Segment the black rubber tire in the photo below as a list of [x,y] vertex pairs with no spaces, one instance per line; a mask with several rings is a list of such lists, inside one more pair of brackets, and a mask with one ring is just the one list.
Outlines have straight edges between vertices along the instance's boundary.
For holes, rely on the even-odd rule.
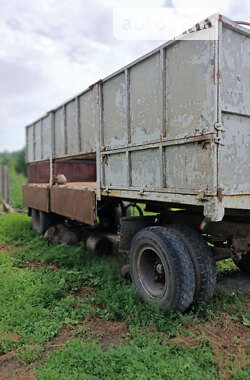
[[206,301],[213,296],[215,290],[216,284],[216,264],[211,250],[207,243],[203,238],[199,232],[185,225],[169,225],[167,228],[170,230],[175,230],[179,234],[179,238],[182,240],[187,248],[193,263],[195,272],[196,289],[195,290],[195,299],[197,300]]
[[[149,303],[157,303],[162,310],[175,309],[183,312],[187,310],[193,301],[195,290],[195,275],[192,261],[187,249],[184,244],[179,238],[179,234],[174,229],[170,230],[164,227],[147,227],[136,234],[132,240],[130,252],[130,272],[132,280],[136,287],[139,296],[145,301]],[[143,269],[142,258],[144,254],[147,257],[151,249],[160,261],[165,273],[165,284],[161,295],[155,295],[149,291],[149,286],[146,290],[147,285],[145,281],[147,276],[147,282],[154,282],[153,268],[151,271],[151,265],[146,264],[147,267],[143,275]],[[152,273],[148,275],[149,269]],[[145,254],[146,250],[149,252]],[[156,286],[158,286],[156,281]]]
[[47,230],[47,229],[53,225],[53,216],[52,214],[41,211],[34,209],[33,208],[31,212],[32,220],[32,228],[35,230],[40,234],[44,234]]
[[235,264],[240,270],[242,272],[248,275],[250,275],[250,252],[247,253],[242,255],[241,259],[238,259],[234,258],[233,260]]

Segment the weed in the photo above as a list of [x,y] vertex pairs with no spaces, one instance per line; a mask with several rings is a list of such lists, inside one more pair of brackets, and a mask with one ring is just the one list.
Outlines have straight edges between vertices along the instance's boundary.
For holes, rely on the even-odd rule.
[[165,344],[161,344],[157,336],[152,334],[143,335],[139,334],[129,345],[120,345],[103,352],[100,345],[96,343],[88,343],[78,340],[74,340],[68,343],[61,349],[52,353],[46,363],[39,368],[38,373],[39,380],[51,379],[55,380],[72,379],[112,379],[116,380],[121,379],[176,379],[180,380],[189,379],[198,380],[202,378],[205,380],[218,379],[217,368],[213,362],[210,350],[206,347],[198,350],[186,350],[176,347],[169,347]]
[[21,364],[29,364],[36,360],[41,359],[44,349],[42,345],[25,345],[27,346],[23,346],[21,350],[16,354],[16,356],[18,360]]

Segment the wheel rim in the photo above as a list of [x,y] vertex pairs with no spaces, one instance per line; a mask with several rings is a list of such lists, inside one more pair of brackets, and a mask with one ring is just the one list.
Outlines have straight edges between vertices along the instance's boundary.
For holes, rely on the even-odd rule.
[[166,263],[160,257],[156,250],[149,246],[143,248],[139,251],[137,265],[138,277],[141,284],[144,290],[147,294],[153,298],[160,298],[164,295],[167,290],[167,277],[168,279]]

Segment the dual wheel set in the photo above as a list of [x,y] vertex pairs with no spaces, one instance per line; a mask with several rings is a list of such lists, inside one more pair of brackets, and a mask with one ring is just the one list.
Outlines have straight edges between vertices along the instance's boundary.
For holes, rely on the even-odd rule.
[[[125,204],[115,208],[110,208],[108,213],[105,208],[100,215],[100,228],[116,232],[121,217],[120,248],[125,244],[124,251],[129,252],[129,262],[128,271],[140,297],[146,302],[158,304],[162,310],[175,309],[183,312],[187,310],[194,301],[206,301],[213,296],[216,285],[216,265],[212,250],[199,232],[185,225],[152,226],[155,217],[146,217],[141,215],[140,217],[130,216],[130,204]],[[32,228],[42,235],[50,226],[65,222],[65,217],[56,214],[30,209],[29,214],[32,218]],[[243,256],[232,258],[241,271],[250,275],[250,252],[246,252]]]
[[129,267],[130,275],[140,297],[145,301],[149,303],[157,303],[162,310],[175,309],[182,312],[186,311],[195,300],[206,301],[213,295],[216,284],[216,264],[211,250],[201,235],[196,231],[185,225],[171,225],[169,226],[156,226],[144,228],[135,234],[131,241],[129,253]]

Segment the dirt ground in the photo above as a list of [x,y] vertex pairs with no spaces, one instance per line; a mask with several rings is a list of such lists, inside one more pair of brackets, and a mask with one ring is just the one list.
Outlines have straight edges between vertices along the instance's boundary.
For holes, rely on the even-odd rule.
[[[42,359],[34,363],[27,365],[23,365],[18,362],[16,355],[18,353],[19,349],[10,352],[4,355],[0,356],[0,380],[37,380],[34,371],[43,361],[45,361],[49,353],[54,350],[59,349],[69,341],[77,337],[76,328],[70,325],[66,325],[59,334],[46,345]],[[85,339],[95,340],[100,342],[104,350],[119,343],[126,343],[126,336],[128,331],[126,321],[116,322],[106,321],[98,318],[94,315],[88,315],[88,316],[83,323],[78,325],[77,328],[83,328],[86,333]],[[17,334],[13,333],[8,336],[14,341],[18,341],[19,337]]]
[[[193,348],[202,346],[204,344],[209,344],[211,348],[214,358],[218,364],[221,376],[225,380],[229,380],[232,374],[232,369],[240,365],[243,368],[247,366],[246,356],[250,354],[250,328],[236,320],[232,319],[227,313],[222,313],[212,321],[199,324],[182,329],[180,335],[175,338],[167,339],[166,343],[180,345],[186,348]],[[0,380],[36,380],[34,369],[38,367],[41,362],[45,361],[49,352],[60,348],[68,341],[80,336],[76,331],[81,331],[85,335],[81,338],[99,341],[105,351],[109,346],[114,346],[120,343],[127,344],[128,340],[127,334],[128,330],[126,322],[122,321],[116,322],[99,319],[95,315],[89,314],[85,320],[80,324],[76,326],[66,325],[59,334],[46,345],[44,351],[42,358],[34,363],[27,365],[20,364],[16,356],[20,348],[0,356]],[[218,288],[223,289],[232,293],[250,291],[250,278],[238,272],[236,272],[218,279]],[[84,298],[94,295],[94,290],[90,287],[81,287],[74,292],[74,296]],[[1,336],[7,335],[12,342],[17,342],[21,338],[15,333],[7,334],[0,331]],[[41,265],[38,261],[30,264],[24,264],[22,268],[30,269],[35,268],[40,269]],[[0,245],[0,253],[10,251],[6,245]],[[250,310],[250,301],[245,300],[249,308]]]
[[232,369],[240,365],[243,368],[247,366],[246,356],[250,354],[249,340],[250,342],[250,329],[242,324],[231,319],[228,314],[222,313],[215,320],[200,324],[187,329],[183,329],[181,335],[175,338],[171,339],[171,343],[177,344],[187,348],[200,346],[205,343],[208,342],[211,348],[214,358],[219,366],[221,376],[226,380],[231,378]]

